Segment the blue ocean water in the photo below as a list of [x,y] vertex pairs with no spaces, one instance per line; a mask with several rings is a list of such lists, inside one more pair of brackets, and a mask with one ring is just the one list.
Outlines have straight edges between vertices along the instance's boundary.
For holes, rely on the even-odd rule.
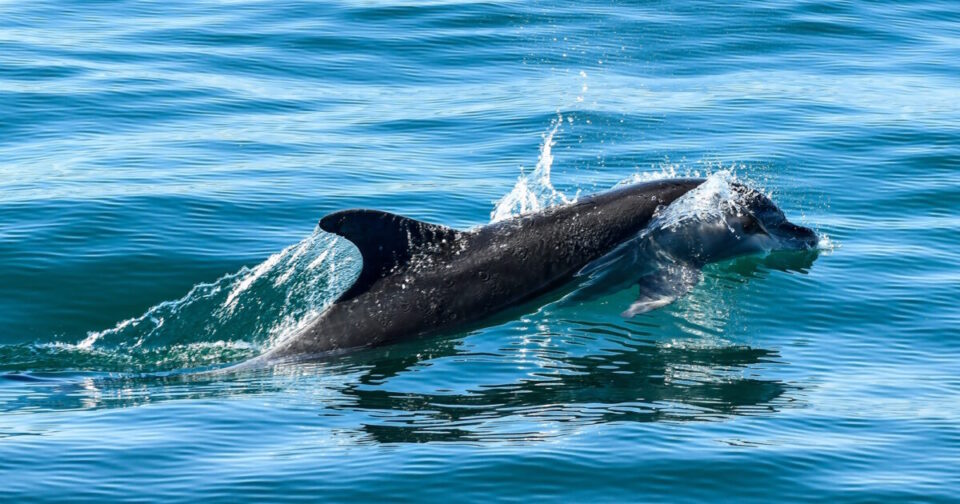
[[[0,500],[15,502],[379,500],[630,501],[956,501],[960,485],[960,11],[951,1],[873,2],[764,1],[738,6],[692,1],[470,2],[77,1],[0,2]],[[348,355],[339,359],[216,378],[189,378],[189,370],[217,368],[260,354],[348,286],[359,265],[355,250],[316,229],[318,217],[343,208],[367,206],[461,228],[483,225],[499,210],[545,205],[647,177],[721,173],[769,191],[791,219],[813,227],[825,237],[819,258],[802,267],[786,267],[777,256],[744,258],[712,266],[688,298],[627,321],[618,316],[629,293],[570,310],[537,312],[487,328]]]

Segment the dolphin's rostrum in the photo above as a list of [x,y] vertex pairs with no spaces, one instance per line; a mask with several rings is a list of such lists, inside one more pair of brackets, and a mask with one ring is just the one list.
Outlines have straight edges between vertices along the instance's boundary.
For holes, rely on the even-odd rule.
[[[364,263],[355,283],[303,331],[286,339],[256,361],[261,362],[324,355],[344,350],[381,345],[478,324],[495,315],[542,298],[555,291],[573,301],[639,283],[640,299],[623,314],[629,316],[664,305],[687,290],[700,277],[687,274],[710,262],[760,250],[776,248],[813,248],[817,242],[814,231],[789,223],[771,201],[758,192],[736,184],[744,202],[741,208],[726,215],[723,224],[700,222],[666,228],[655,237],[642,233],[662,209],[703,183],[703,179],[669,179],[624,186],[567,204],[465,232],[374,210],[350,210],[333,213],[320,220],[321,229],[344,237],[358,247]],[[632,273],[622,268],[639,260],[645,265]],[[585,287],[579,291],[560,288],[579,284]],[[630,244],[639,237],[647,238],[632,248]]]

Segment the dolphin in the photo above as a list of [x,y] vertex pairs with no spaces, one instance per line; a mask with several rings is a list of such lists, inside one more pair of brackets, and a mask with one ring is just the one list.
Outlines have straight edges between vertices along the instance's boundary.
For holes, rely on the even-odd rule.
[[[675,201],[704,183],[700,178],[662,180],[626,185],[575,202],[466,231],[375,210],[361,209],[339,211],[321,218],[319,228],[345,238],[358,248],[364,264],[354,284],[303,329],[252,361],[261,364],[321,357],[349,350],[388,344],[481,324],[497,315],[559,293],[572,302],[635,284],[640,286],[640,298],[623,315],[632,316],[665,304],[690,289],[695,282],[682,276],[708,262],[773,248],[813,248],[818,240],[813,230],[790,223],[770,200],[758,192],[737,184],[744,201],[742,210],[726,212],[724,223],[691,221],[651,235],[643,233]],[[641,270],[639,276],[630,274],[629,267]],[[576,286],[584,286],[579,295]]]

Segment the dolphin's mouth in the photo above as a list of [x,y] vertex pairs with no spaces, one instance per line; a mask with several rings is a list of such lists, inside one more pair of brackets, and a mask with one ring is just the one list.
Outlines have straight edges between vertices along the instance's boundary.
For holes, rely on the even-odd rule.
[[811,250],[816,248],[819,242],[819,238],[814,230],[804,226],[797,225],[785,220],[774,228],[767,230],[769,234],[777,239],[786,247],[804,250]]

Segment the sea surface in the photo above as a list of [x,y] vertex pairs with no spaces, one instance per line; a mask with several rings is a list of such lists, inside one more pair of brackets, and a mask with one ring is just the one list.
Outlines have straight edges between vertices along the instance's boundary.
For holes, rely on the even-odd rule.
[[[839,2],[549,1],[351,1],[0,1],[0,502],[468,501],[553,502],[958,502],[960,485],[960,9],[955,0]],[[352,207],[375,208],[464,229],[565,202],[626,182],[687,175],[745,182],[772,195],[790,219],[816,229],[822,241],[814,258],[770,253],[711,265],[692,294],[665,308],[625,320],[619,314],[634,297],[628,292],[565,309],[545,308],[489,327],[306,363],[229,375],[192,375],[255,357],[290,335],[349,286],[361,266],[357,250],[315,227],[325,213]]]

